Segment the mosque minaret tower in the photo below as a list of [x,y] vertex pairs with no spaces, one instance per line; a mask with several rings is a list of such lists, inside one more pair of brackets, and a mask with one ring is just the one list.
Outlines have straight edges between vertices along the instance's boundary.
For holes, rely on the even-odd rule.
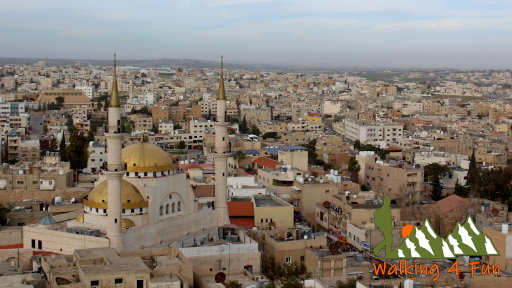
[[105,134],[107,143],[107,169],[106,173],[108,192],[108,201],[107,214],[108,218],[107,229],[107,236],[110,242],[110,247],[115,248],[119,251],[123,249],[121,218],[122,218],[122,178],[124,174],[122,158],[122,140],[123,136],[121,133],[120,102],[118,92],[116,69],[116,59],[114,54],[114,67],[111,98],[108,110],[108,133]]
[[221,66],[217,104],[217,110],[215,132],[215,153],[214,157],[215,167],[215,202],[214,206],[216,211],[217,226],[221,227],[229,223],[229,220],[227,206],[227,163],[229,154],[228,153],[228,136],[226,118],[226,98],[224,85],[223,68],[223,57],[221,57]]

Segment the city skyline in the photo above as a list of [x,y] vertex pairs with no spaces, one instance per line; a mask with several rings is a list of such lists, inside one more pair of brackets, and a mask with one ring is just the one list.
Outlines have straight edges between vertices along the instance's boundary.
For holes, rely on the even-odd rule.
[[475,69],[486,68],[512,68],[512,61],[508,55],[512,47],[510,35],[512,31],[512,4],[498,0],[452,1],[430,1],[420,5],[404,0],[384,1],[366,0],[355,3],[348,1],[323,1],[229,0],[187,1],[152,1],[143,3],[128,1],[88,1],[86,6],[82,1],[22,1],[5,1],[0,8],[0,32],[5,38],[1,57],[43,57],[66,59],[109,59],[114,50],[125,59],[141,59],[178,58],[217,60],[222,53],[233,63],[291,65],[329,65],[375,67],[414,67],[433,68],[442,67]]

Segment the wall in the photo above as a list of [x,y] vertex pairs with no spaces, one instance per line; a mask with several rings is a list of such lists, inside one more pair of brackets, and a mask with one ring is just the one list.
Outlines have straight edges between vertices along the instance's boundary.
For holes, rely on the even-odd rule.
[[130,228],[124,237],[124,247],[126,250],[131,249],[137,249],[161,243],[163,240],[174,239],[185,236],[192,232],[200,231],[215,226],[216,222],[215,211],[208,209],[202,209],[194,213],[181,217],[169,218],[158,221],[151,225]]
[[32,226],[23,226],[23,243],[24,247],[28,248],[32,247],[31,240],[36,239],[36,246],[38,240],[42,240],[42,250],[45,251],[61,254],[72,254],[77,249],[91,248],[108,247],[110,241],[106,238],[87,236],[47,229],[43,226],[37,225]]

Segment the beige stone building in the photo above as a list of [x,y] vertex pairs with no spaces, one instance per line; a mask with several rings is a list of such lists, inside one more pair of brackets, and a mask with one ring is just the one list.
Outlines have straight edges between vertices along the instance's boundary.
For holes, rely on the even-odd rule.
[[254,223],[258,229],[266,229],[270,227],[277,228],[288,228],[294,226],[294,207],[290,204],[270,194],[252,195],[252,200],[254,204]]
[[55,288],[62,287],[103,287],[107,288],[122,287],[146,288],[153,287],[164,287],[168,288],[193,287],[193,268],[185,256],[176,248],[149,249],[118,252],[111,248],[79,249],[71,255],[49,256],[43,258],[42,265],[47,281],[47,287]]
[[363,167],[360,168],[365,170],[365,178],[359,180],[371,190],[375,191],[377,195],[381,197],[388,196],[399,201],[417,202],[423,200],[426,196],[424,193],[424,173],[423,168],[418,168],[411,166],[404,162],[400,161],[386,161],[378,160],[374,157],[370,157]]
[[70,167],[70,162],[60,162],[60,157],[58,157],[58,161],[47,160],[51,157],[45,157],[43,161],[31,164],[26,162],[11,166],[4,166],[0,167],[0,190],[19,190],[42,191],[50,191],[68,188],[73,186],[73,171]]

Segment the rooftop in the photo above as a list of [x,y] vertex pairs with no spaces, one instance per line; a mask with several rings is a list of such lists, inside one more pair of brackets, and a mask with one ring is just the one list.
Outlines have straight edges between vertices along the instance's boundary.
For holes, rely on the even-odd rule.
[[256,207],[281,207],[286,206],[285,203],[281,203],[277,201],[279,200],[273,198],[271,195],[253,195]]

